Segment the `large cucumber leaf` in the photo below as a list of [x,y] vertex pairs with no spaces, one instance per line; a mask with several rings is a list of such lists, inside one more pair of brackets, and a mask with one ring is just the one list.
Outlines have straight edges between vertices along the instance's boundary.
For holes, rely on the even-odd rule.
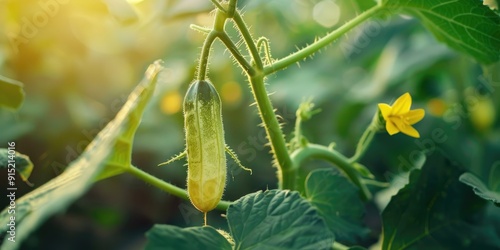
[[494,228],[493,222],[486,217],[484,210],[488,203],[473,194],[470,188],[460,182],[458,179],[463,170],[435,151],[427,160],[421,170],[413,170],[410,175],[409,183],[394,196],[382,213],[383,225],[383,250],[389,250],[396,249],[400,250],[405,249],[500,249],[500,236]]
[[[19,248],[23,240],[44,221],[50,216],[63,210],[90,188],[96,177],[106,164],[110,156],[115,156],[122,162],[128,159],[127,151],[123,151],[120,140],[128,134],[133,133],[152,94],[156,83],[157,76],[162,67],[158,62],[150,66],[146,72],[145,78],[134,90],[129,96],[127,101],[115,117],[96,137],[79,157],[69,165],[65,172],[31,192],[16,200],[15,209],[15,215],[9,214],[9,206],[0,213],[1,232],[6,232],[10,230],[7,225],[10,221],[10,216],[15,216],[16,227],[15,238],[10,238],[14,236],[9,231],[2,244],[1,249],[6,250]],[[15,239],[13,243],[10,239]]]
[[229,206],[227,213],[229,228],[235,244],[235,249],[331,249],[334,241],[334,237],[323,220],[312,205],[300,196],[298,192],[294,191],[270,190],[271,191],[258,192],[244,196]]
[[231,249],[237,250],[264,249],[309,249],[314,250],[331,249],[334,242],[334,236],[328,228],[313,206],[295,191],[272,190],[268,191],[252,193],[241,198],[230,205],[227,211],[227,218],[231,235],[222,234],[209,227],[194,227],[183,229],[175,226],[165,225],[156,225],[147,233],[148,241],[146,249],[150,250],[157,249],[220,249],[224,250]]
[[147,250],[170,250],[193,249],[216,250],[231,250],[232,248],[231,244],[218,232],[211,226],[183,228],[171,225],[155,225],[146,235],[148,239],[148,242],[145,248]]
[[357,242],[367,234],[369,230],[363,226],[362,221],[365,209],[364,205],[359,195],[359,189],[346,178],[336,170],[331,168],[315,170],[311,172],[306,179],[305,192],[306,199],[317,209],[320,215],[324,218],[326,223],[329,228],[335,235],[336,240],[344,244],[352,244]]
[[452,48],[471,56],[481,63],[490,64],[500,60],[500,17],[496,14],[487,6],[478,0],[405,0],[384,0],[382,5],[386,7],[392,12],[396,13],[402,11],[417,17],[435,36],[439,40],[443,42]]

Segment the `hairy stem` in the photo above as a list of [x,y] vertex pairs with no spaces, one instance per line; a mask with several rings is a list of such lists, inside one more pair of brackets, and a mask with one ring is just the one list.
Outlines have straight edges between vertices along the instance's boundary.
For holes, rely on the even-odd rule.
[[255,63],[257,69],[262,70],[264,66],[263,65],[258,49],[253,39],[249,30],[241,16],[241,14],[237,11],[235,11],[233,18],[233,20],[235,23],[244,40],[248,50],[249,51],[254,63]]
[[264,50],[264,55],[265,53],[267,63],[270,64],[272,63],[272,56],[270,50],[269,40],[265,37],[260,37],[257,42],[257,48],[259,49],[262,47]]
[[221,32],[217,34],[219,38],[237,61],[242,69],[249,75],[251,75],[255,74],[254,70],[252,67],[245,59],[241,54],[236,46],[229,37],[226,33]]
[[[252,37],[248,28],[244,22],[239,12],[235,10],[233,19],[246,44],[248,50],[256,66],[248,68],[242,67],[248,75],[253,95],[257,105],[261,119],[263,122],[265,130],[271,146],[272,152],[278,166],[278,172],[279,188],[284,189],[293,189],[295,182],[295,175],[289,173],[292,168],[292,162],[289,153],[287,149],[285,140],[275,113],[264,84],[264,76],[262,73],[263,63],[256,45]],[[242,64],[240,61],[244,61],[241,55],[236,49],[232,49],[234,45],[230,39],[221,36],[221,39],[228,48],[234,57]]]
[[384,7],[380,5],[376,5],[343,25],[334,31],[330,33],[322,38],[294,53],[288,56],[276,61],[272,64],[264,68],[264,75],[268,75],[285,68],[291,65],[312,55],[316,52],[322,48],[326,46],[357,26],[369,18],[380,12]]
[[286,146],[285,140],[278,121],[274,112],[273,107],[266,91],[262,74],[257,74],[249,77],[253,94],[256,101],[261,119],[262,119],[267,136],[270,142],[271,148],[278,166],[278,171],[279,189],[293,189],[295,182],[295,175],[291,174],[292,166],[292,161]]

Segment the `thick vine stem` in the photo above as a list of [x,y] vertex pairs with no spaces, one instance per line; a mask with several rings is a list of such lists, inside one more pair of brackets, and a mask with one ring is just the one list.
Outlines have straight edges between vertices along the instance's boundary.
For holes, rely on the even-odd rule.
[[[127,168],[127,172],[144,181],[166,192],[185,200],[189,201],[188,194],[186,190],[166,182],[134,166],[129,167],[131,168]],[[216,208],[220,210],[226,210],[232,202],[224,201],[220,201]]]
[[276,61],[270,65],[266,66],[263,71],[264,75],[268,75],[274,73],[310,56],[322,48],[328,45],[369,18],[375,15],[384,9],[383,5],[377,5],[364,12],[327,35],[311,44],[293,53],[288,56]]
[[359,188],[363,198],[366,200],[370,200],[372,196],[370,192],[364,182],[362,178],[346,157],[338,152],[327,147],[321,145],[313,144],[309,144],[297,150],[292,153],[291,157],[294,164],[293,173],[297,172],[298,168],[307,160],[312,159],[323,159],[327,161],[332,163],[342,170],[353,183]]
[[289,154],[284,137],[273,109],[273,107],[266,91],[263,76],[260,72],[249,77],[253,94],[256,101],[260,116],[263,122],[266,133],[270,142],[271,148],[278,165],[278,171],[279,189],[294,189],[295,177],[289,174],[292,167],[292,161]]
[[[247,68],[242,67],[248,75],[253,95],[257,105],[261,119],[263,122],[266,133],[269,140],[274,157],[278,165],[278,177],[280,189],[294,189],[294,177],[288,174],[292,168],[292,163],[281,128],[277,119],[275,113],[264,84],[264,75],[262,74],[263,64],[257,47],[252,37],[239,12],[235,9],[233,19],[245,42],[250,53],[255,66]],[[235,47],[225,32],[220,38],[228,48],[232,54],[238,61],[241,65],[244,59]]]

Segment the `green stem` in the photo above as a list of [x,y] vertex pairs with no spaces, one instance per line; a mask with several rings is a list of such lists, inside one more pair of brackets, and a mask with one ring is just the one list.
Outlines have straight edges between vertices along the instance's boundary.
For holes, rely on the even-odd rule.
[[[264,75],[262,74],[263,64],[256,46],[248,28],[244,22],[239,12],[235,10],[233,19],[245,42],[248,50],[252,57],[255,67],[243,68],[248,75],[253,95],[256,101],[260,116],[263,122],[266,133],[271,145],[272,152],[278,165],[278,172],[279,188],[284,189],[293,189],[295,185],[295,176],[292,169],[292,162],[286,146],[286,143],[267,92],[265,88],[264,79]],[[237,60],[241,56],[237,50],[233,50],[225,43],[228,47],[233,55]],[[220,38],[223,42],[227,39]]]
[[349,160],[352,163],[356,162],[361,158],[368,148],[374,136],[379,129],[381,125],[379,123],[379,111],[377,110],[370,124],[364,132],[357,145],[355,153]]
[[254,41],[249,30],[241,16],[241,14],[237,11],[236,10],[233,17],[233,21],[234,21],[244,40],[248,50],[250,53],[255,64],[257,69],[262,70],[264,66],[263,65],[258,49],[256,46]]
[[293,64],[310,56],[322,48],[328,45],[332,42],[337,39],[363,22],[371,17],[375,15],[385,7],[377,5],[364,12],[353,19],[349,21],[334,31],[320,39],[296,52],[288,56],[283,58],[264,68],[264,75],[268,75],[285,68]]
[[285,140],[278,121],[274,112],[273,107],[266,91],[262,74],[257,73],[249,78],[251,84],[252,92],[256,101],[260,116],[261,116],[267,136],[270,142],[272,151],[279,167],[278,171],[279,189],[293,189],[295,185],[295,175],[289,175],[291,170],[293,174],[292,163],[289,153],[287,149]]
[[226,11],[222,5],[220,4],[218,0],[211,0],[211,2],[215,5],[217,9],[224,12]]
[[245,59],[241,54],[236,46],[229,37],[226,33],[221,32],[217,34],[219,39],[220,39],[240,65],[245,71],[248,75],[252,75],[256,73],[255,72],[253,68]]
[[230,0],[228,6],[228,18],[232,18],[233,17],[235,12],[236,12],[236,8],[237,0]]
[[342,170],[353,183],[359,188],[364,199],[369,200],[372,198],[371,194],[361,177],[356,170],[351,164],[349,160],[343,155],[336,151],[324,146],[315,144],[308,144],[308,145],[299,149],[292,153],[292,160],[294,163],[294,171],[296,171],[306,160],[314,158],[323,159],[332,163]]
[[263,47],[266,58],[267,63],[270,64],[272,63],[272,56],[270,50],[269,40],[265,37],[260,37],[257,41],[257,47],[260,51],[261,47]]
[[[171,184],[164,181],[134,166],[129,167],[131,168],[127,168],[127,172],[144,181],[166,192],[185,200],[189,201],[189,199],[187,191],[183,189]],[[220,210],[226,210],[231,203],[232,202],[226,201],[220,201],[216,208]]]
[[199,61],[198,69],[198,73],[197,80],[205,80],[208,64],[210,49],[214,41],[217,37],[218,32],[216,31],[211,31],[207,36],[202,47],[202,49]]
[[290,150],[292,151],[299,148],[302,141],[303,136],[302,133],[302,119],[299,113],[297,111],[297,114],[294,131],[294,137],[292,142],[290,146]]

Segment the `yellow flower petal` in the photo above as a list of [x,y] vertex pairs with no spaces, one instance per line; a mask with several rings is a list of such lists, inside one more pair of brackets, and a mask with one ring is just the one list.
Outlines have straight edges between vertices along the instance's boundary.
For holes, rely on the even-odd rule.
[[404,117],[409,124],[412,125],[418,122],[424,118],[425,112],[423,109],[417,109],[415,110],[410,110],[406,115],[405,113]]
[[387,132],[391,135],[397,134],[399,131],[400,133],[400,131],[392,121],[388,120],[386,122],[386,128]]
[[409,136],[416,138],[420,138],[419,132],[414,128],[413,127],[408,125],[409,126],[405,126],[405,127],[401,132]]
[[392,107],[387,104],[383,103],[379,103],[381,104],[378,104],[378,106],[381,112],[384,119],[384,120],[388,120],[388,118],[391,113]]
[[408,92],[397,98],[397,99],[392,106],[382,103],[378,104],[378,106],[386,124],[386,128],[387,132],[391,135],[401,132],[412,137],[418,138],[420,137],[419,133],[412,125],[418,122],[424,118],[425,112],[423,109],[410,110],[412,102],[412,98]]
[[401,118],[402,117],[397,116],[394,116],[390,117],[391,122],[396,126],[399,131],[401,131],[405,129],[407,125],[404,122]]
[[401,96],[396,100],[392,106],[392,115],[402,115],[405,113],[407,113],[410,109],[412,101],[410,94],[407,92]]

